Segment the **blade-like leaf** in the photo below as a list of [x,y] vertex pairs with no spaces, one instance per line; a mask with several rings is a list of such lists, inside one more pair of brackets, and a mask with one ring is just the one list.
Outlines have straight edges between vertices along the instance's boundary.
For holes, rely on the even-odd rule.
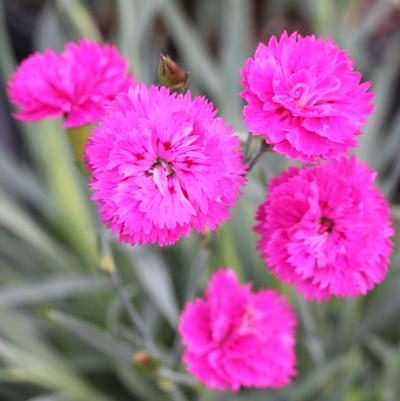
[[101,35],[92,16],[88,10],[84,6],[80,0],[57,0],[57,3],[61,12],[64,12],[73,26],[76,32],[78,37],[83,37],[99,42],[103,41]]
[[153,302],[171,325],[175,327],[178,320],[179,312],[178,303],[176,299],[172,281],[169,272],[168,267],[160,256],[154,252],[146,248],[142,248],[134,247],[130,248],[126,247],[132,259],[132,265],[141,284]]
[[109,285],[108,281],[101,277],[69,276],[64,277],[56,277],[37,283],[29,283],[17,286],[13,288],[2,288],[0,295],[0,305],[9,307],[26,304],[40,302],[46,302],[51,300],[64,298],[83,294],[87,295],[105,291],[109,289]]
[[92,324],[59,312],[52,312],[50,315],[51,318],[63,326],[65,329],[79,337],[84,342],[107,355],[125,363],[130,363],[133,350],[126,344],[119,340],[114,339],[109,333],[97,327]]

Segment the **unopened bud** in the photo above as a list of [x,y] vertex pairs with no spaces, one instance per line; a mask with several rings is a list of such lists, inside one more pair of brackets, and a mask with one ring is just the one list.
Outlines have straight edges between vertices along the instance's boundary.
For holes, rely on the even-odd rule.
[[170,89],[174,91],[181,91],[185,86],[188,78],[188,74],[183,68],[183,67],[171,59],[169,56],[161,54],[160,56],[159,71],[159,80],[161,84],[166,86]]
[[149,352],[145,351],[139,351],[132,356],[132,362],[134,366],[143,372],[149,374],[157,372],[160,366],[160,362],[158,358],[153,357]]

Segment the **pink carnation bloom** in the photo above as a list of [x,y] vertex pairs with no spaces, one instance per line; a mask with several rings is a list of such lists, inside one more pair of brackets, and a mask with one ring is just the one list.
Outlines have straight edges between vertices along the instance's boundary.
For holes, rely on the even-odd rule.
[[35,53],[23,61],[13,75],[8,85],[8,91],[11,102],[19,106],[21,110],[13,115],[20,120],[34,121],[51,117],[65,116],[64,127],[71,127],[81,126],[99,120],[104,113],[104,106],[120,92],[126,90],[133,82],[132,78],[127,74],[128,64],[115,47],[110,45],[100,45],[83,38],[79,44],[69,43],[61,54],[57,54],[49,48],[43,53]]
[[269,188],[270,192],[265,201],[259,208],[256,217],[259,223],[254,230],[262,236],[257,245],[267,264],[280,279],[295,286],[307,299],[326,300],[332,296],[343,297],[364,295],[385,277],[393,244],[389,238],[393,235],[387,203],[378,189],[374,185],[376,174],[366,164],[353,158],[341,158],[341,159],[300,170],[296,167],[292,167],[270,182]]
[[229,217],[228,208],[234,205],[240,193],[239,188],[246,181],[242,175],[247,167],[241,163],[242,153],[237,149],[240,144],[232,129],[224,126],[224,120],[216,117],[216,110],[202,97],[192,98],[189,92],[184,95],[171,94],[166,87],[146,86],[139,84],[119,96],[111,105],[108,113],[89,139],[86,156],[88,167],[93,171],[91,187],[96,191],[92,199],[98,200],[102,219],[121,240],[132,244],[153,243],[157,242],[162,246],[174,243],[183,235],[188,236],[192,228],[204,234],[207,227],[211,230]]
[[220,269],[212,275],[204,300],[200,298],[187,304],[180,320],[179,331],[182,337],[185,348],[183,359],[187,363],[189,371],[208,387],[223,390],[227,388],[238,391],[241,386],[263,388],[269,387],[278,388],[290,383],[291,377],[295,375],[295,332],[296,318],[291,306],[274,290],[261,290],[253,293],[250,284],[240,286],[232,269]]
[[325,159],[336,158],[358,143],[353,138],[360,133],[360,127],[366,123],[365,117],[372,112],[373,107],[371,103],[374,94],[367,91],[371,82],[360,83],[361,74],[353,70],[354,63],[346,52],[337,48],[330,40],[317,39],[313,36],[302,37],[295,32],[289,37],[285,31],[278,41],[273,35],[267,45],[260,43],[253,58],[248,59],[242,73],[244,89],[240,95],[248,102],[243,111],[245,122],[251,132],[265,137],[267,143],[272,144],[274,150],[291,158],[314,163],[319,156]]

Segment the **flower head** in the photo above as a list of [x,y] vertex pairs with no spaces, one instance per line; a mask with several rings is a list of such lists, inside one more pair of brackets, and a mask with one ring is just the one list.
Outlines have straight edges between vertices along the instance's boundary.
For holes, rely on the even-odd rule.
[[110,45],[100,45],[83,38],[79,43],[68,43],[61,55],[48,48],[44,53],[35,53],[23,61],[13,75],[8,85],[8,92],[12,103],[20,106],[20,111],[14,114],[16,118],[23,120],[34,121],[50,117],[65,116],[64,127],[71,127],[81,126],[99,120],[104,113],[104,106],[120,92],[128,89],[133,82],[132,78],[127,74],[128,64],[115,47]]
[[366,122],[365,118],[373,109],[371,102],[374,93],[367,92],[370,82],[360,83],[361,74],[353,70],[354,63],[346,52],[337,48],[330,40],[324,40],[310,36],[303,37],[294,32],[290,37],[285,31],[279,40],[273,35],[267,45],[260,43],[253,58],[248,59],[242,73],[244,89],[241,95],[247,103],[243,111],[245,122],[251,132],[265,137],[268,144],[272,144],[274,150],[291,158],[314,163],[318,157],[326,159],[336,158],[358,143],[353,138],[360,133],[360,129]]
[[271,387],[278,388],[290,383],[291,377],[295,375],[295,340],[294,335],[296,318],[290,305],[274,290],[261,290],[253,293],[249,284],[240,286],[232,269],[221,269],[214,273],[211,279],[204,299],[199,298],[192,302],[188,302],[180,320],[179,331],[182,337],[185,348],[183,359],[187,363],[189,371],[210,388],[239,390],[241,386],[262,388]]
[[265,201],[259,208],[256,216],[259,223],[255,226],[255,230],[261,237],[258,243],[258,247],[272,271],[282,280],[293,285],[308,299],[326,300],[332,296],[343,297],[364,295],[385,277],[392,247],[389,237],[393,235],[387,203],[377,188],[373,185],[376,174],[365,164],[352,157],[339,159],[313,167],[300,169],[292,167],[270,182],[270,192]]
[[109,112],[89,139],[86,156],[93,180],[91,186],[95,190],[94,199],[99,201],[102,218],[119,237],[121,241],[132,243],[158,243],[162,245],[172,244],[183,235],[189,235],[192,228],[204,234],[206,227],[212,230],[229,216],[228,208],[234,205],[240,193],[239,188],[245,181],[243,176],[246,166],[241,163],[241,152],[237,149],[239,143],[231,128],[225,127],[223,119],[215,117],[216,111],[203,97],[192,98],[189,92],[184,95],[171,94],[167,88],[149,87],[139,84],[122,94],[109,106]]

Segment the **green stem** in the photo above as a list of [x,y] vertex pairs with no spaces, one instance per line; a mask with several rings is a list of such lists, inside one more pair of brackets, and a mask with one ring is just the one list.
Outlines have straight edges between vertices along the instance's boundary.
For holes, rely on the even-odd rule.
[[247,163],[248,164],[248,168],[246,174],[247,175],[254,167],[257,163],[261,156],[266,152],[270,150],[270,145],[269,145],[263,140],[260,144],[259,148],[255,154],[253,156]]
[[100,260],[100,268],[108,273],[115,291],[126,310],[129,318],[139,334],[145,348],[152,354],[160,358],[161,354],[156,347],[151,338],[151,336],[144,321],[132,303],[128,294],[122,283],[117,270],[113,256],[110,242],[108,235],[104,228],[100,228],[100,245],[101,249]]
[[74,156],[76,162],[81,171],[87,174],[88,171],[86,167],[86,162],[84,161],[85,147],[89,136],[90,136],[92,126],[90,125],[85,125],[78,127],[67,128],[67,133],[68,137]]
[[116,268],[110,272],[110,278],[112,283],[115,290],[126,310],[131,322],[136,329],[139,333],[142,339],[144,347],[148,349],[151,354],[159,356],[159,354],[153,342],[146,326],[140,315],[134,306],[130,299],[128,294],[123,286]]

